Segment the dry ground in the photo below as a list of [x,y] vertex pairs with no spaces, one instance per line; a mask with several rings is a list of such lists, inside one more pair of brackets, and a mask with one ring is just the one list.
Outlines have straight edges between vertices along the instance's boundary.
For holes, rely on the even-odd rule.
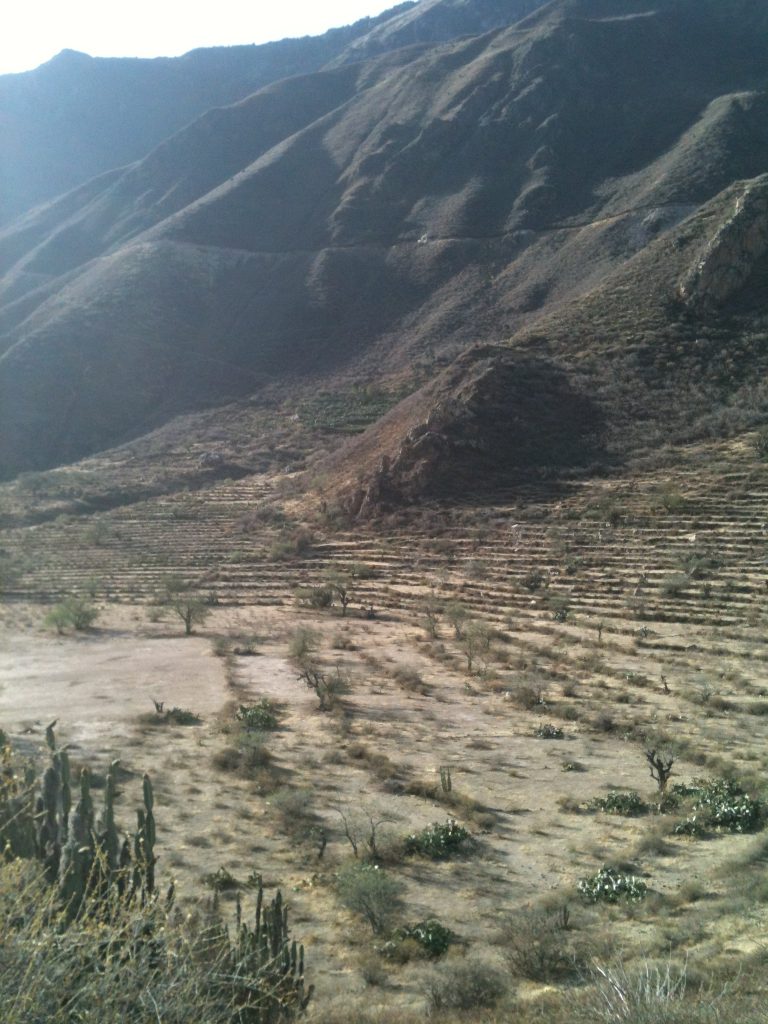
[[[463,938],[472,952],[503,963],[502,923],[527,904],[569,904],[575,940],[587,957],[687,955],[691,964],[732,973],[759,950],[767,916],[761,838],[727,834],[696,840],[672,835],[673,815],[629,818],[591,811],[588,802],[616,788],[653,796],[643,751],[656,743],[675,753],[675,781],[733,773],[753,792],[760,788],[768,759],[764,513],[768,476],[745,444],[680,452],[673,481],[664,470],[638,471],[623,481],[582,485],[567,494],[439,510],[375,530],[330,531],[318,524],[311,553],[284,560],[264,556],[276,530],[257,523],[243,536],[239,524],[249,487],[263,495],[265,480],[215,485],[209,492],[114,511],[97,543],[89,543],[80,520],[6,532],[5,545],[18,544],[31,565],[1,612],[0,724],[29,750],[50,719],[81,760],[99,768],[118,755],[129,773],[150,772],[155,784],[162,870],[179,878],[183,906],[195,900],[203,876],[224,868],[242,882],[254,871],[289,895],[295,934],[304,941],[319,1008],[356,992],[361,1004],[421,1007],[423,964],[386,965],[376,988],[367,987],[360,968],[379,942],[336,898],[334,874],[352,856],[341,819],[388,818],[381,830],[382,866],[404,884],[403,923],[436,916]],[[196,568],[220,601],[195,637],[184,638],[179,620],[148,611],[147,599],[168,566]],[[280,728],[264,737],[271,763],[245,778],[222,769],[221,755],[237,738],[235,707],[267,696],[282,707]],[[323,714],[289,658],[290,639],[299,625],[318,632],[320,662],[348,677],[349,690],[333,712]],[[573,887],[606,862],[622,863],[646,880],[652,895],[641,905],[599,909],[581,904]],[[408,833],[451,814],[463,821],[478,841],[472,851],[442,863],[403,857],[398,843]],[[87,579],[102,615],[87,634],[57,637],[43,627],[40,597],[84,587]],[[349,616],[297,607],[294,586],[319,581],[327,567],[350,568],[363,562],[371,571],[355,583]],[[471,673],[445,610],[451,599],[494,630],[491,646],[477,657]],[[202,723],[181,727],[153,723],[152,698],[195,711]],[[122,796],[126,824],[137,795],[137,782],[127,776]],[[256,653],[223,657],[223,639],[236,647],[247,640]],[[520,994],[537,999],[547,986],[519,978]],[[436,638],[424,626],[425,605],[439,607]],[[548,723],[563,729],[563,739],[540,739],[535,731]],[[439,768],[451,767],[452,793],[441,793]],[[166,510],[185,501],[182,530]],[[691,551],[703,561],[691,570]]]

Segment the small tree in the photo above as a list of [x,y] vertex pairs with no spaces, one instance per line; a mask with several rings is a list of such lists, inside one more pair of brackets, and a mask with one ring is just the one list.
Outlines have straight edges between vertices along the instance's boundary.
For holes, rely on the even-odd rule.
[[194,590],[191,583],[176,577],[170,577],[165,584],[165,591],[161,603],[167,605],[184,623],[186,637],[192,635],[195,625],[202,625],[210,613],[210,606],[202,596]]
[[465,626],[468,618],[468,611],[459,601],[451,601],[445,607],[444,611],[445,617],[453,627],[455,638],[460,641],[463,638]]
[[478,621],[470,621],[463,629],[460,644],[467,661],[467,671],[471,674],[474,669],[477,659],[487,653],[490,648],[492,636],[490,628],[486,623]]
[[87,630],[96,620],[99,614],[98,609],[81,598],[69,596],[51,608],[45,618],[45,624],[54,627],[60,635],[68,627],[77,630]]
[[377,817],[367,812],[360,815],[350,815],[338,808],[344,833],[353,851],[354,857],[358,858],[361,844],[367,849],[366,859],[375,865],[380,859],[380,852],[376,841],[380,836],[379,829],[386,824],[393,824],[395,819],[388,816]]
[[329,572],[326,577],[326,587],[331,594],[333,601],[338,601],[341,607],[343,617],[345,617],[347,609],[351,601],[351,590],[353,581],[351,576],[343,573],[335,572]]
[[442,610],[441,605],[433,592],[421,602],[421,609],[423,617],[422,622],[423,627],[427,635],[431,639],[437,639],[439,635],[439,627],[440,615]]

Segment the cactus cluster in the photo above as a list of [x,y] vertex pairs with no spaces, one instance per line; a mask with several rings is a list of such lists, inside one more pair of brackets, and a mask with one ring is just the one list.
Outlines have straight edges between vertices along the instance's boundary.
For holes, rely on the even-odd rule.
[[4,747],[0,791],[0,842],[6,857],[36,859],[42,863],[47,881],[57,886],[66,915],[71,919],[84,912],[87,896],[93,894],[98,898],[89,904],[90,909],[106,906],[105,898],[114,894],[131,898],[137,895],[143,900],[153,896],[155,889],[155,827],[152,786],[149,777],[145,775],[143,785],[144,806],[138,812],[138,826],[131,841],[128,837],[121,840],[115,820],[116,775],[119,761],[112,761],[106,776],[103,807],[97,817],[91,790],[90,774],[87,768],[81,769],[76,786],[80,793],[73,807],[73,783],[67,749],[57,749],[53,722],[45,730],[50,759],[37,790],[34,770],[28,766],[21,775],[14,771],[10,747]]
[[419,854],[434,860],[446,858],[464,846],[471,837],[470,833],[452,817],[444,823],[435,822],[418,832],[405,837],[404,850],[407,855]]
[[241,899],[238,894],[236,909],[236,935],[232,941],[224,926],[218,925],[218,935],[224,955],[219,964],[222,983],[228,988],[231,1001],[236,1008],[234,1019],[240,1024],[267,1024],[292,1018],[306,1009],[313,992],[313,986],[304,987],[304,947],[290,938],[287,910],[279,890],[271,901],[265,905],[263,888],[259,880],[256,896],[255,920],[253,927],[243,920]]

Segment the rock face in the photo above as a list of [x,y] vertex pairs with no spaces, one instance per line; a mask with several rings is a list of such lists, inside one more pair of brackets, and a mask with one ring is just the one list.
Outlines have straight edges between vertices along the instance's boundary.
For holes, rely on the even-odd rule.
[[689,306],[722,306],[743,287],[758,261],[768,250],[768,173],[741,185],[732,214],[722,225],[706,246],[704,252],[678,286],[679,297]]

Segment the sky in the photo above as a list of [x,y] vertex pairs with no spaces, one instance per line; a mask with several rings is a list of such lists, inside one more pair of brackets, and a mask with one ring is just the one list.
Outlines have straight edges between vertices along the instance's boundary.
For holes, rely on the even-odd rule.
[[399,0],[216,0],[204,4],[193,0],[132,0],[128,3],[113,3],[103,0],[8,0],[0,36],[0,74],[27,70],[38,66],[65,48],[82,51],[93,56],[176,56],[196,47],[264,42],[291,36],[313,35],[383,11],[395,5]]

